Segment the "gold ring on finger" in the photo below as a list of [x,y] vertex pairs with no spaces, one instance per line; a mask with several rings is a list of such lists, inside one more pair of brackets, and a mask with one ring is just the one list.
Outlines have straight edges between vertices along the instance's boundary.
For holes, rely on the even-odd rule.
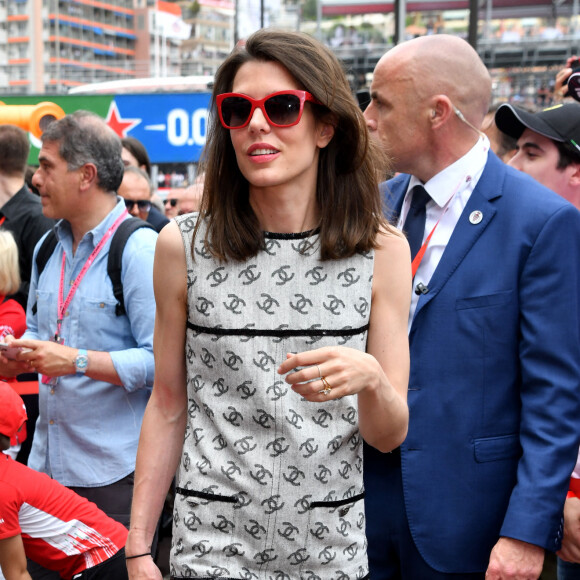
[[329,395],[332,389],[326,378],[327,377],[321,376],[321,380],[325,388],[321,391],[319,391],[325,395]]

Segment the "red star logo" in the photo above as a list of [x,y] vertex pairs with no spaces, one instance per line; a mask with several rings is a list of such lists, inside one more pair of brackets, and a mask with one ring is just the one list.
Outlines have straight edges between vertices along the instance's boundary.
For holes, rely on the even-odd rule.
[[141,119],[131,118],[122,118],[119,112],[115,100],[113,100],[110,105],[106,120],[107,125],[121,138],[126,137],[128,132],[141,123]]

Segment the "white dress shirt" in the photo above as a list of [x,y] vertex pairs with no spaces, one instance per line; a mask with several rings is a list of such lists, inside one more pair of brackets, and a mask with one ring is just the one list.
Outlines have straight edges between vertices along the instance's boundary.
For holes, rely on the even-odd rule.
[[423,243],[434,228],[435,228],[414,279],[408,326],[410,331],[411,325],[419,297],[414,291],[418,284],[428,285],[457,223],[486,165],[490,144],[488,138],[482,136],[468,153],[423,184],[413,175],[410,180],[397,225],[401,230],[410,207],[411,197],[410,193],[415,185],[423,185],[431,198],[426,207],[426,219]]

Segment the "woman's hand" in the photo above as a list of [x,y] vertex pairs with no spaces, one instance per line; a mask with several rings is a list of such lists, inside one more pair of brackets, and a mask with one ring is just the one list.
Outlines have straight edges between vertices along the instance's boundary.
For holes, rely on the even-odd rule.
[[360,393],[364,390],[376,390],[387,380],[382,368],[373,356],[355,349],[339,346],[333,346],[294,354],[290,353],[278,369],[279,374],[287,374],[285,381],[290,384],[295,392],[311,402],[322,402]]
[[127,559],[127,569],[130,580],[162,580],[163,577],[159,569],[154,562],[153,558],[150,556],[144,556],[140,558]]

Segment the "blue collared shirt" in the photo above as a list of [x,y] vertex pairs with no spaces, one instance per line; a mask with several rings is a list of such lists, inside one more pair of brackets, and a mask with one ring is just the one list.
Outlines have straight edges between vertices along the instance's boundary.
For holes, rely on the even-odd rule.
[[[60,334],[69,347],[109,352],[123,387],[76,374],[59,377],[56,386],[39,383],[39,414],[28,464],[31,468],[48,474],[66,486],[95,487],[114,483],[134,471],[137,446],[143,414],[150,394],[154,376],[153,339],[155,308],[152,277],[154,252],[157,233],[145,228],[136,231],[129,239],[123,253],[122,274],[126,315],[116,316],[112,284],[107,273],[107,261],[111,240],[107,241],[80,283],[64,316]],[[116,206],[100,224],[84,235],[74,255],[72,249],[73,240],[69,222],[61,221],[56,226],[58,243],[39,280],[35,260],[33,267],[27,314],[28,329],[23,338],[51,340],[55,333],[57,321],[57,306],[63,251],[66,255],[64,286],[65,296],[91,253],[106,232],[126,208],[121,199]],[[41,244],[41,240],[35,250],[35,257]],[[37,302],[36,315],[32,307]]]

